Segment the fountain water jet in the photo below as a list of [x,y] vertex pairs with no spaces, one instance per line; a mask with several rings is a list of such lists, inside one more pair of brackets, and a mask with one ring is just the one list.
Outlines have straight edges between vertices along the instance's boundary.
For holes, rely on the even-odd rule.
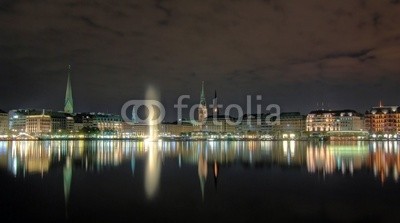
[[[148,137],[145,142],[145,146],[147,150],[147,158],[146,162],[144,186],[146,195],[149,200],[153,199],[156,194],[158,190],[161,171],[161,157],[158,150],[158,123],[156,122],[157,118],[157,111],[151,103],[147,103],[146,106],[148,110]],[[146,92],[145,100],[159,100],[159,96],[157,92],[153,87],[149,86]]]
[[[153,105],[150,103],[146,102],[146,106],[148,109],[148,125],[149,129],[147,141],[153,142],[158,140],[158,124],[156,123],[157,117],[157,112]],[[155,88],[151,86],[149,86],[146,92],[146,96],[145,97],[146,101],[153,100],[159,100],[159,95]]]

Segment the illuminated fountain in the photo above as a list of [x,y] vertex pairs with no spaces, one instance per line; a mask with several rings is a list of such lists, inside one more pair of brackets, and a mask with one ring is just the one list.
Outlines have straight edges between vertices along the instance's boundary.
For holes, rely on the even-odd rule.
[[146,92],[146,97],[145,95],[146,101],[146,106],[148,109],[148,117],[147,117],[149,130],[148,135],[147,141],[154,142],[158,140],[158,126],[156,120],[157,122],[157,112],[155,108],[152,103],[149,102],[153,100],[159,101],[159,96],[156,90],[151,86],[149,86]]
[[[158,190],[161,171],[161,156],[158,150],[158,126],[156,122],[156,117],[157,113],[155,108],[150,103],[145,105],[149,109],[148,114],[148,123],[149,133],[148,137],[145,142],[145,147],[147,151],[147,156],[146,163],[144,184],[146,196],[149,200],[153,199],[156,194]],[[156,91],[153,87],[148,87],[146,94],[146,100],[157,100],[159,99],[158,95]]]

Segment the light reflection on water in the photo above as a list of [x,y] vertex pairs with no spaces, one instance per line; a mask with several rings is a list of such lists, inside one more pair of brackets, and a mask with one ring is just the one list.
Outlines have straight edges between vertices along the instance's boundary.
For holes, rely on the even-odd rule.
[[[351,174],[362,169],[372,170],[374,176],[383,182],[388,178],[392,178],[397,182],[399,175],[400,160],[399,145],[397,141],[375,142],[346,142],[314,143],[290,141],[276,142],[261,141],[219,142],[163,142],[146,144],[140,141],[16,141],[10,142],[2,141],[0,145],[0,168],[6,169],[16,177],[20,177],[29,174],[45,174],[51,170],[53,166],[61,164],[67,165],[69,159],[82,165],[74,165],[74,168],[81,168],[87,171],[96,171],[101,172],[102,168],[119,166],[124,162],[131,162],[133,175],[135,170],[135,159],[146,160],[147,166],[146,171],[158,175],[161,170],[161,157],[175,158],[181,167],[182,163],[198,165],[199,173],[202,177],[207,177],[207,166],[237,163],[252,167],[273,165],[278,166],[296,166],[306,168],[309,173],[333,174],[334,173]],[[157,181],[156,177],[148,181]]]
[[[100,141],[26,141],[0,142],[0,169],[14,179],[24,179],[30,176],[39,176],[43,179],[55,172],[62,176],[64,200],[67,214],[67,208],[70,204],[71,188],[84,187],[81,179],[86,175],[97,174],[101,175],[111,169],[118,170],[128,166],[130,175],[120,170],[123,178],[136,177],[142,186],[142,192],[146,200],[153,201],[161,191],[165,193],[180,190],[179,185],[186,187],[196,187],[191,189],[198,192],[198,199],[204,203],[207,190],[207,184],[213,184],[217,189],[217,183],[221,180],[220,171],[231,172],[222,177],[228,177],[238,173],[237,181],[243,178],[253,170],[263,170],[270,171],[277,168],[283,171],[289,170],[300,178],[318,177],[324,181],[328,176],[344,176],[350,180],[359,173],[369,181],[379,182],[383,189],[386,184],[397,184],[400,164],[399,143],[394,141],[386,142],[319,142],[315,143],[291,141],[276,142],[262,141],[239,141],[169,142],[153,142],[149,144],[139,141],[98,140]],[[197,182],[193,185],[188,183],[171,186],[164,185],[167,179],[163,181],[163,176],[186,175],[170,168],[173,162],[178,169],[189,169]],[[261,178],[259,182],[240,182],[244,185],[262,183]],[[250,171],[241,173],[238,167]],[[121,185],[121,178],[115,178]],[[77,172],[80,180],[76,180]],[[112,188],[118,191],[120,188]]]

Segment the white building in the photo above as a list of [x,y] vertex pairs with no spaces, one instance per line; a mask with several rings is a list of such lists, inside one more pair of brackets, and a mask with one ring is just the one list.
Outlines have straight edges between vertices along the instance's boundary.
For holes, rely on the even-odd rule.
[[8,133],[9,128],[9,124],[8,113],[1,110],[0,111],[0,135],[4,135]]
[[337,110],[333,111],[329,110],[315,110],[317,111],[312,111],[307,115],[306,122],[306,131],[311,132],[323,133],[330,131],[360,131],[364,130],[364,120],[363,116],[359,113],[353,110]]

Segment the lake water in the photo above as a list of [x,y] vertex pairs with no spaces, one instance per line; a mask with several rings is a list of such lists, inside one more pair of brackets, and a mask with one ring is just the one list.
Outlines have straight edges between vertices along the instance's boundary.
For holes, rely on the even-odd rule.
[[2,222],[30,221],[113,222],[248,222],[252,221],[269,222],[305,221],[344,222],[398,222],[400,210],[400,185],[398,181],[400,169],[400,142],[297,142],[293,141],[273,142],[266,141],[226,142],[163,142],[147,143],[135,141],[106,141],[32,141],[0,142],[0,218]]

